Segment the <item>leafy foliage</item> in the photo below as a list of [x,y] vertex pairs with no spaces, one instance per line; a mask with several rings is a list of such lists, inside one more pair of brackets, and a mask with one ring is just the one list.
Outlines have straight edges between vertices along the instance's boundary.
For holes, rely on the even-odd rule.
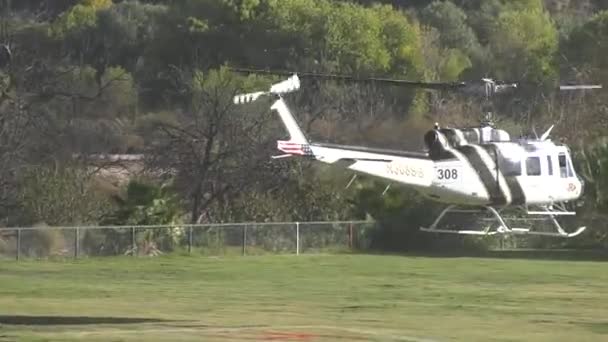
[[447,48],[458,49],[465,52],[472,57],[476,54],[481,47],[474,32],[467,22],[468,18],[464,10],[453,3],[449,1],[434,1],[421,11],[421,20],[426,24],[438,29],[440,33],[440,44]]
[[71,165],[66,167],[31,167],[23,170],[22,181],[22,187],[20,193],[20,202],[24,209],[29,223],[42,223],[55,226],[64,224],[77,225],[96,224],[99,217],[106,213],[110,206],[108,199],[97,190],[91,176],[77,165]]
[[[223,69],[205,75],[198,71],[188,76],[180,86],[191,102],[186,110],[167,117],[150,117],[142,123],[150,141],[147,153],[149,166],[160,170],[162,177],[175,177],[176,186],[189,201],[191,208],[191,222],[196,222],[204,211],[213,203],[219,201],[229,201],[234,195],[246,190],[252,185],[269,175],[267,159],[263,157],[269,142],[268,128],[269,114],[236,107],[232,102],[233,96],[242,88],[240,79]],[[252,76],[245,83],[245,88],[261,81]]]
[[524,78],[535,81],[543,81],[555,77],[555,68],[554,57],[558,44],[558,35],[553,21],[548,13],[534,5],[532,8],[508,10],[500,13],[491,37],[491,45],[498,69],[497,73],[500,77],[518,79]]
[[[144,254],[157,254],[159,249],[170,250],[176,246],[184,232],[179,226],[184,215],[180,201],[169,184],[163,184],[159,186],[145,182],[134,180],[128,183],[124,197],[114,196],[118,209],[102,218],[101,225],[131,225],[135,226],[160,225],[168,225],[166,229],[156,229],[146,230],[143,235],[138,235],[137,250]],[[107,253],[114,253],[118,250],[127,250],[126,253],[136,253],[131,245],[132,241],[125,233],[131,233],[120,229],[109,229],[101,232],[87,232],[85,239],[85,246],[95,252],[100,251]]]
[[608,31],[608,11],[602,11],[592,17],[581,26],[574,29],[571,33],[567,43],[564,47],[564,51],[572,62],[581,66],[582,71],[589,75],[595,75],[597,79],[608,80],[608,73],[606,73],[608,63],[605,57],[608,52],[608,39],[606,34]]
[[113,5],[111,0],[84,0],[79,4],[75,5],[63,14],[59,18],[52,28],[52,34],[59,37],[83,31],[89,28],[95,27],[97,23],[97,10],[106,9]]
[[[37,1],[2,1],[0,20],[0,217],[5,223],[28,224],[41,220],[56,225],[103,221],[118,224],[146,224],[238,220],[314,220],[348,218],[354,215],[371,216],[385,223],[375,240],[377,248],[433,248],[432,240],[415,232],[434,205],[412,193],[393,190],[381,197],[384,185],[365,181],[345,192],[346,174],[306,162],[268,161],[283,130],[264,102],[239,109],[230,102],[236,92],[263,89],[277,78],[236,76],[224,66],[339,72],[416,79],[449,81],[486,76],[555,85],[557,78],[605,82],[608,16],[602,1],[482,0],[422,1],[382,0],[231,0],[135,1],[85,0]],[[299,93],[288,98],[306,132],[315,139],[413,150],[421,147],[420,131],[435,121],[459,125],[476,119],[477,106],[452,95],[370,85],[319,84],[311,81]],[[557,122],[556,133],[590,148],[578,148],[589,179],[584,203],[587,217],[595,217],[604,211],[605,169],[593,163],[602,161],[602,140],[608,121],[605,96],[558,97],[546,87],[497,106],[503,120],[516,131],[526,131],[530,122],[543,126]],[[89,175],[115,167],[98,163],[106,154],[144,154],[145,164],[134,162],[157,182],[171,181],[172,187],[132,183],[112,216],[103,216],[109,204],[90,186]],[[91,248],[100,250],[105,238],[91,236]],[[130,237],[125,237],[120,249],[130,248]]]
[[105,225],[150,225],[161,224],[174,225],[179,223],[182,215],[179,200],[172,191],[169,184],[165,184],[158,186],[137,181],[132,181],[128,184],[124,198],[116,195],[114,198],[118,207],[113,213],[105,217],[101,223]]
[[608,139],[604,138],[591,145],[582,148],[577,155],[577,160],[580,166],[580,174],[585,182],[585,198],[583,202],[583,214],[586,222],[592,227],[590,233],[584,240],[583,244],[604,247],[608,246],[608,228],[606,221],[608,210]]

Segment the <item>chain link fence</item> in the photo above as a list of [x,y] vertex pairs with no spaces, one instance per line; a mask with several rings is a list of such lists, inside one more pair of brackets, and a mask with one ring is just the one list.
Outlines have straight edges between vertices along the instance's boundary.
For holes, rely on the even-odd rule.
[[365,249],[369,244],[371,231],[377,223],[371,221],[341,221],[337,222],[244,223],[186,225],[172,226],[167,225],[151,226],[116,226],[0,228],[0,259],[42,258],[61,257],[89,257],[122,255],[145,256],[169,253],[188,253],[213,256],[232,255],[289,254],[332,252]]

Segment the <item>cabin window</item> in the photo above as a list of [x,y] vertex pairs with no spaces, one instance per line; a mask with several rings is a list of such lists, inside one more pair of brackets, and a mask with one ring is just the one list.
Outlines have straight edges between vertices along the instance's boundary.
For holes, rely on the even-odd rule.
[[541,169],[540,158],[538,157],[529,157],[526,159],[526,163],[527,175],[530,176],[540,176],[541,174]]
[[548,171],[548,175],[552,176],[553,174],[553,167],[551,155],[550,157],[548,154],[547,159]]

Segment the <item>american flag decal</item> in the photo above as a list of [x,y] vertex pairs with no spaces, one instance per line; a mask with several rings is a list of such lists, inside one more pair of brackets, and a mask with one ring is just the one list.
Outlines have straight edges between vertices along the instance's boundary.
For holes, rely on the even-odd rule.
[[295,155],[312,156],[313,154],[309,144],[303,144],[290,141],[277,141],[277,148],[281,151],[290,154]]

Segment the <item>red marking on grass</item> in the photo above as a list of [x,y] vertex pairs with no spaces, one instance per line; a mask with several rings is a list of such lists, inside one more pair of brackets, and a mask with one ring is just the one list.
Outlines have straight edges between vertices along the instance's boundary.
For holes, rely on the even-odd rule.
[[265,340],[290,340],[307,341],[311,341],[317,335],[307,333],[289,332],[264,332],[263,335]]

